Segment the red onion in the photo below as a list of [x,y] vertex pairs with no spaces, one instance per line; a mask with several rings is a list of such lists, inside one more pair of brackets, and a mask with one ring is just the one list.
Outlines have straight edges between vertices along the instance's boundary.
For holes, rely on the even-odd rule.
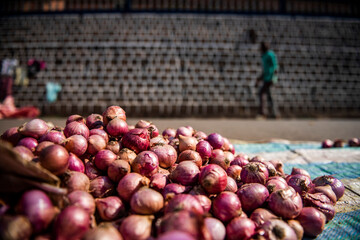
[[106,176],[100,176],[90,181],[90,187],[89,191],[95,198],[99,198],[106,197],[112,194],[114,190],[114,185],[110,178]]
[[107,171],[108,166],[117,159],[118,156],[116,154],[109,150],[104,149],[97,152],[94,159],[95,166],[99,169],[105,171]]
[[191,137],[179,135],[179,148],[180,152],[187,150],[196,150],[196,146],[198,142],[197,142],[196,138],[189,136]]
[[169,170],[159,167],[159,169],[158,173],[160,173],[168,177],[170,174],[170,170],[169,172],[170,168],[169,169]]
[[250,162],[259,162],[264,163],[265,161],[264,157],[257,155],[253,157],[250,159]]
[[149,131],[150,138],[154,138],[158,136],[159,136],[159,131],[157,127],[153,124],[151,124],[148,128],[147,126],[147,130]]
[[90,132],[87,126],[83,123],[74,121],[66,125],[64,129],[64,134],[67,138],[73,135],[81,135],[87,139],[89,138]]
[[150,140],[148,132],[146,129],[142,129],[136,128],[128,131],[123,137],[121,141],[121,143],[124,148],[128,148],[132,150],[136,153],[139,153],[148,149],[150,145]]
[[178,163],[185,161],[191,161],[195,163],[199,168],[202,166],[203,161],[199,153],[193,150],[183,150],[179,155],[178,159]]
[[170,179],[175,182],[186,186],[190,185],[194,185],[198,181],[200,172],[199,168],[196,164],[191,161],[184,161],[180,163],[179,163],[176,168],[172,171],[170,175]]
[[222,192],[226,188],[227,182],[227,175],[224,169],[217,165],[213,164],[210,164],[202,168],[199,177],[201,186],[209,193],[212,194],[216,194]]
[[300,196],[292,187],[288,187],[288,188],[278,190],[270,194],[268,201],[268,205],[271,211],[275,213],[277,215],[285,219],[292,219],[296,217],[300,214],[301,211],[303,206],[301,197]]
[[33,119],[19,127],[18,132],[23,135],[25,136],[32,137],[36,139],[38,139],[43,135],[49,130],[49,128],[45,121],[44,121],[40,119]]
[[90,180],[89,179],[84,173],[73,171],[69,172],[68,171],[65,175],[65,180],[64,178],[63,182],[68,190],[69,193],[76,190],[89,191],[90,184]]
[[227,179],[227,185],[224,191],[226,191],[235,192],[233,193],[237,192],[238,189],[236,181],[232,178],[228,176]]
[[0,217],[0,239],[9,240],[15,240],[30,239],[31,236],[33,231],[32,228],[31,224],[27,217],[20,215],[13,216],[7,215],[5,215]]
[[289,186],[288,185],[285,179],[281,177],[277,176],[274,176],[269,178],[265,185],[270,193],[280,189],[284,189]]
[[91,129],[89,133],[89,136],[95,135],[99,135],[103,137],[104,138],[106,143],[110,142],[109,141],[109,137],[106,131],[102,129]]
[[269,196],[269,193],[267,189],[264,185],[257,183],[248,183],[250,184],[246,184],[242,185],[237,193],[239,198],[241,201],[243,210],[248,213],[249,213],[256,209],[257,208],[261,207],[265,202]]
[[127,148],[122,148],[119,153],[119,155],[118,153],[119,159],[127,161],[130,164],[130,166],[136,157],[138,155],[133,151]]
[[326,176],[321,176],[314,179],[313,182],[315,185],[316,186],[321,186],[330,185],[333,191],[336,195],[338,201],[344,194],[345,190],[345,188],[342,182],[336,178],[332,176],[328,175],[324,175]]
[[204,222],[207,229],[210,233],[211,237],[212,240],[221,240],[225,239],[226,233],[226,229],[223,223],[219,220],[215,218],[210,217],[206,217],[208,218],[205,218]]
[[348,145],[351,147],[359,147],[360,146],[360,142],[359,138],[353,138],[348,141]]
[[82,239],[85,240],[123,240],[123,238],[120,233],[112,224],[113,223],[106,222],[102,222],[95,228],[89,230]]
[[329,221],[333,219],[335,215],[335,208],[333,204],[329,198],[325,195],[321,193],[316,193],[312,194],[308,193],[304,196],[303,201],[305,206],[309,207],[313,207],[320,211],[321,212],[326,216],[327,221]]
[[205,140],[207,138],[207,134],[201,131],[197,131],[194,135],[194,136],[198,141],[203,140]]
[[307,176],[309,178],[311,178],[309,172],[304,169],[293,167],[292,170],[291,175],[295,175],[299,174]]
[[108,196],[110,197],[103,198],[99,198],[95,199],[95,201],[96,207],[101,219],[107,221],[111,221],[116,219],[125,214],[126,211],[125,206],[119,197],[115,196]]
[[230,166],[231,160],[232,162],[234,158],[233,155],[229,152],[224,152],[223,150],[219,149],[215,149],[212,151],[212,155],[210,159],[210,164],[216,164],[220,166],[225,170]]
[[193,130],[189,128],[185,127],[179,127],[176,131],[176,135],[177,139],[181,134],[181,136],[190,137],[193,135]]
[[270,219],[264,223],[258,231],[257,233],[265,239],[297,239],[297,236],[294,230],[285,222],[281,220],[277,219]]
[[250,216],[250,219],[255,222],[256,227],[259,227],[269,220],[272,219],[279,219],[279,217],[275,215],[270,211],[268,209],[262,208],[258,208],[254,210]]
[[158,173],[157,172],[159,168],[159,163],[157,155],[153,152],[149,151],[144,151],[140,153],[139,153],[132,163],[131,165],[133,171],[139,173],[144,176],[149,177],[150,177],[156,173]]
[[229,151],[230,149],[230,142],[228,138],[223,137],[224,143],[222,147],[222,150],[225,151]]
[[235,149],[234,145],[230,143],[229,146],[229,152],[230,152],[235,155]]
[[330,201],[334,204],[336,203],[337,199],[336,195],[333,191],[330,185],[326,185],[324,186],[318,186],[314,188],[314,193],[321,193],[328,197]]
[[151,235],[152,226],[152,222],[154,218],[154,216],[150,215],[131,215],[127,217],[126,217],[121,224],[119,230],[124,240],[131,240],[135,239],[140,240],[148,240]]
[[114,137],[118,137],[122,136],[126,133],[128,132],[128,127],[127,123],[123,120],[118,118],[115,118],[108,122],[108,123],[106,126],[106,130],[109,134],[110,135]]
[[88,147],[88,143],[85,137],[81,135],[72,135],[63,142],[63,146],[70,152],[71,152],[80,157],[81,156],[85,153]]
[[182,231],[172,230],[158,236],[157,240],[170,240],[168,239],[175,240],[195,240],[197,239],[187,233]]
[[212,148],[210,144],[210,143],[205,140],[202,140],[201,142],[200,140],[196,146],[196,150],[200,155],[203,161],[203,165],[204,164],[208,161],[212,154]]
[[60,175],[64,173],[68,168],[69,162],[69,154],[65,148],[59,145],[55,144],[47,147],[43,149],[39,156],[40,163],[42,167],[43,167],[51,172],[56,175]]
[[277,160],[270,160],[269,162],[274,166],[277,172],[276,174],[282,176],[284,176],[283,164],[281,161]]
[[38,146],[38,142],[35,138],[29,137],[24,137],[26,138],[22,138],[18,143],[17,146],[23,146],[27,148],[33,152],[34,152],[37,146]]
[[119,154],[120,150],[121,147],[119,142],[117,141],[109,141],[106,147],[106,149],[110,150],[111,151],[116,154]]
[[243,168],[241,172],[241,180],[245,183],[256,183],[265,184],[269,176],[268,170],[264,164],[259,162],[251,162],[246,165]]
[[106,148],[107,144],[105,140],[102,136],[98,135],[91,135],[88,140],[88,147],[87,152],[92,155],[95,155],[97,152]]
[[150,139],[150,148],[151,148],[158,145],[167,145],[169,142],[169,140],[164,138],[162,135],[160,135],[156,137]]
[[118,118],[124,121],[126,121],[126,114],[124,110],[119,106],[110,106],[104,111],[102,115],[103,117],[103,122],[106,126],[108,123],[108,122],[115,118]]
[[90,219],[89,215],[83,208],[76,206],[69,206],[62,210],[62,212],[58,215],[54,225],[56,237],[55,238],[59,240],[64,240],[81,239],[88,230],[90,223]]
[[21,138],[21,136],[19,132],[18,131],[18,127],[13,127],[8,129],[1,135],[1,139],[5,141],[9,142],[14,146],[16,145]]
[[299,174],[295,174],[297,175],[291,175],[286,179],[289,186],[293,187],[295,191],[299,193],[301,195],[313,189],[313,185],[310,178],[305,175]]
[[162,192],[162,194],[165,200],[166,200],[170,197],[169,196],[173,197],[173,195],[175,195],[183,193],[187,190],[186,186],[181,185],[176,183],[170,183],[165,186]]
[[135,128],[148,128],[152,123],[149,121],[144,120],[140,120],[135,124]]
[[216,217],[217,218],[223,222],[227,222],[236,217],[241,215],[242,211],[241,207],[241,203],[238,197],[235,193],[231,192],[224,191],[217,195],[217,197],[213,200],[212,211],[213,213]]
[[331,148],[333,145],[334,144],[332,140],[328,139],[327,139],[323,141],[322,144],[322,148]]
[[81,115],[73,114],[75,115],[70,115],[67,119],[66,121],[66,125],[70,123],[75,121],[77,122],[84,123],[85,125],[85,120]]
[[48,141],[52,142],[56,144],[62,144],[63,142],[66,138],[62,130],[57,128],[56,128],[47,132],[40,138],[39,142]]
[[178,138],[174,138],[169,141],[169,146],[170,144],[173,148],[174,146],[174,148],[177,152],[181,152],[179,150],[179,139]]
[[93,215],[95,212],[95,201],[92,195],[85,191],[80,190],[76,190],[68,194],[69,205],[72,205],[81,207],[87,211],[89,215]]
[[326,222],[326,218],[325,215],[316,209],[312,207],[304,207],[301,212],[299,216],[296,218],[300,223],[304,230],[305,235],[309,236],[310,237],[315,237],[321,233],[324,230]]
[[345,146],[345,141],[341,139],[336,139],[333,144],[333,147],[336,148],[341,148]]
[[304,230],[299,221],[297,220],[288,220],[287,223],[294,231],[296,234],[298,240],[299,240],[303,239],[304,231]]
[[55,209],[49,197],[43,192],[39,190],[29,190],[22,195],[20,202],[20,208],[22,213],[28,218],[32,225],[34,233],[38,233],[46,229],[53,219],[56,213]]
[[162,133],[162,134],[164,137],[169,139],[170,138],[174,138],[176,135],[176,129],[172,128],[166,128]]
[[241,174],[242,168],[238,165],[231,165],[226,171],[228,176],[232,178],[236,181],[240,181],[241,179]]
[[211,208],[212,204],[211,200],[205,195],[193,195],[199,202],[203,209],[205,214],[209,212]]
[[120,196],[123,201],[129,202],[131,198],[132,195],[139,189],[143,186],[148,186],[150,182],[151,181],[147,178],[137,173],[130,173],[126,175],[119,181],[117,188],[118,195]]
[[83,173],[85,172],[85,168],[84,164],[75,154],[71,153],[69,155],[68,161],[69,159],[69,164],[68,169],[72,171],[75,171]]
[[161,173],[157,173],[153,175],[150,180],[150,187],[160,192],[164,189],[168,182],[168,180],[167,176]]
[[85,173],[88,177],[91,181],[92,180],[101,175],[101,171],[95,167],[93,163],[91,161],[87,160],[85,162]]
[[193,212],[196,214],[200,214],[201,216],[204,212],[203,208],[197,199],[193,196],[189,194],[178,194],[173,197],[168,203],[165,207],[165,214],[170,212],[182,210],[185,210]]
[[117,183],[127,174],[131,172],[131,167],[127,161],[123,160],[116,160],[109,164],[107,171],[107,174],[112,181],[116,183]]
[[233,161],[229,164],[232,165],[240,165],[238,166],[243,167],[249,163],[249,157],[247,155],[243,154],[239,154],[235,156]]
[[226,231],[227,239],[230,240],[249,239],[250,239],[250,237],[254,235],[256,226],[254,222],[250,219],[241,217],[235,217],[226,227]]
[[223,147],[224,141],[223,137],[220,134],[216,133],[213,133],[209,134],[206,140],[208,141],[213,148],[214,149],[221,149]]
[[130,204],[131,208],[135,213],[147,215],[154,214],[160,211],[164,206],[164,199],[162,195],[158,192],[152,189],[147,187],[143,187],[134,193],[131,198]]
[[17,146],[12,149],[12,150],[18,154],[19,154],[21,158],[27,161],[32,161],[32,160],[34,157],[34,155],[31,150],[24,146]]
[[55,143],[48,141],[42,141],[44,142],[40,142],[36,148],[34,153],[35,155],[39,155],[42,150],[48,146],[52,145],[56,144]]
[[160,167],[167,168],[168,168],[175,164],[175,163],[177,159],[177,152],[172,146],[168,145],[156,145],[158,146],[151,147],[150,151],[154,152],[157,155],[159,162]]
[[98,129],[98,128],[103,126],[103,119],[102,115],[98,114],[90,114],[86,119],[86,126],[90,129]]

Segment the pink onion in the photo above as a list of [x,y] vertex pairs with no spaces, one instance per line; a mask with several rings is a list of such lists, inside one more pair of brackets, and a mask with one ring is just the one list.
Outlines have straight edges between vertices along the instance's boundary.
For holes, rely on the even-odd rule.
[[39,155],[42,150],[48,146],[52,145],[56,144],[55,143],[48,141],[42,141],[44,142],[40,142],[36,148],[35,152],[34,153],[35,155]]
[[196,150],[196,146],[198,142],[197,142],[196,138],[189,136],[185,136],[179,135],[179,148],[180,152],[187,150]]
[[291,175],[295,175],[299,174],[307,176],[309,178],[311,178],[309,173],[305,169],[297,168],[293,167],[292,170]]
[[309,207],[313,207],[315,208],[321,212],[326,216],[326,220],[329,221],[333,219],[335,215],[335,208],[333,204],[329,198],[325,195],[321,193],[317,193],[311,194],[312,193],[308,193],[304,195],[303,201],[305,206]]
[[223,222],[227,222],[236,217],[240,216],[242,212],[241,205],[241,203],[238,197],[235,193],[231,192],[224,191],[217,195],[217,197],[213,200],[212,211],[213,213],[216,217],[217,218]]
[[191,161],[195,163],[199,168],[202,166],[203,161],[199,153],[193,150],[183,150],[179,155],[178,159],[178,163],[185,161]]
[[162,194],[165,200],[166,200],[170,197],[168,196],[173,197],[175,195],[183,193],[185,193],[187,189],[187,187],[183,185],[175,183],[168,183],[164,188],[162,192]]
[[224,152],[223,150],[219,149],[215,149],[212,151],[212,155],[210,159],[210,164],[216,164],[220,166],[225,170],[230,166],[231,160],[232,162],[234,158],[233,155],[229,152]]
[[66,138],[62,130],[58,128],[54,128],[56,129],[52,129],[44,134],[40,139],[39,142],[48,141],[52,142],[56,144],[62,144],[63,142]]
[[277,219],[270,219],[264,223],[258,231],[259,235],[261,236],[265,239],[297,239],[297,236],[294,230],[285,222],[281,220]]
[[205,212],[203,208],[197,199],[193,196],[189,194],[178,194],[173,197],[168,203],[165,207],[165,211],[164,212],[165,214],[171,212],[175,211],[184,210],[190,211],[201,215]]
[[154,214],[160,211],[164,206],[164,199],[162,195],[158,192],[152,189],[147,187],[143,187],[134,193],[131,198],[130,204],[131,208],[135,213],[147,215]]
[[232,178],[228,176],[227,179],[227,185],[225,189],[223,190],[226,191],[235,192],[233,193],[237,192],[238,188],[236,181]]
[[92,180],[101,175],[101,171],[95,167],[93,163],[91,161],[87,160],[85,160],[85,173],[90,180]]
[[29,137],[24,137],[26,138],[22,138],[18,143],[17,146],[23,146],[27,148],[33,152],[34,152],[37,146],[38,146],[38,142],[35,138]]
[[123,201],[129,202],[131,198],[132,195],[139,189],[144,186],[149,186],[150,180],[147,178],[137,173],[132,172],[124,176],[119,182],[117,188],[118,195],[120,196]]
[[283,164],[281,161],[277,160],[270,160],[269,162],[274,166],[277,172],[276,174],[282,176],[284,176]]
[[150,187],[156,190],[157,191],[161,192],[165,187],[168,183],[168,177],[165,175],[161,173],[157,173],[153,175],[150,180]]
[[19,132],[18,131],[18,127],[13,127],[8,129],[1,135],[1,139],[5,141],[10,142],[13,146],[17,145],[18,142],[21,138],[21,136]]
[[242,185],[237,193],[239,198],[241,201],[243,210],[248,213],[249,213],[263,205],[269,196],[269,193],[267,189],[264,185],[257,183],[248,183],[250,184],[246,184]]
[[68,190],[69,193],[76,190],[89,191],[90,185],[90,180],[84,173],[73,171],[66,173],[63,182]]
[[152,222],[154,218],[154,216],[150,215],[131,215],[127,217],[126,217],[121,224],[119,230],[124,240],[130,240],[134,239],[141,240],[148,240],[151,235],[152,226]]
[[351,147],[359,147],[360,146],[360,142],[359,138],[353,138],[348,141],[348,145]]
[[197,239],[187,233],[182,231],[172,230],[158,236],[157,240],[170,240],[168,239],[175,240],[195,240]]
[[168,177],[170,175],[170,171],[167,169],[166,169],[159,167],[159,169],[158,173],[160,173]]
[[333,191],[330,185],[327,185],[323,186],[318,186],[313,189],[314,191],[314,193],[321,193],[328,197],[330,201],[334,204],[336,203],[337,199],[336,195]]
[[213,148],[214,149],[220,149],[222,148],[224,144],[224,140],[222,136],[220,134],[216,133],[212,133],[210,134],[209,134],[206,140],[208,141]]
[[113,223],[106,222],[102,222],[95,228],[89,230],[82,239],[85,240],[123,240],[123,239],[120,233],[112,224]]
[[238,165],[231,165],[226,171],[228,176],[232,178],[236,181],[240,181],[241,179],[241,174],[242,168]]
[[310,178],[308,176],[300,174],[295,174],[297,175],[291,175],[286,179],[289,186],[293,187],[295,191],[299,193],[301,195],[307,192],[312,190],[314,186],[313,185]]
[[140,120],[135,124],[135,128],[148,128],[152,123],[150,121],[144,120]]
[[88,140],[88,147],[87,152],[92,155],[95,155],[97,152],[106,148],[107,144],[105,140],[102,136],[98,135],[91,135]]
[[245,183],[256,183],[265,184],[269,176],[268,170],[267,169],[265,165],[259,162],[251,162],[246,165],[243,168],[241,172],[241,180]]
[[36,139],[38,139],[43,135],[49,130],[49,128],[45,121],[44,121],[40,119],[33,119],[19,127],[18,132],[23,135],[25,136],[32,137]]
[[223,137],[224,143],[222,147],[222,150],[225,151],[229,151],[230,149],[230,142],[228,138]]
[[95,166],[99,169],[105,171],[107,171],[109,165],[116,160],[118,156],[116,154],[109,150],[104,149],[97,152],[94,159]]
[[108,123],[106,126],[106,130],[109,134],[110,135],[114,137],[118,137],[122,136],[126,133],[128,132],[128,126],[126,122],[126,121],[123,120],[118,118],[115,118],[108,122]]
[[299,240],[303,239],[304,231],[304,230],[299,221],[297,220],[287,220],[287,224],[293,229],[296,234],[298,240]]
[[81,207],[88,212],[89,215],[93,215],[95,212],[95,201],[92,195],[85,191],[80,190],[76,190],[68,194],[69,205],[72,205]]
[[176,135],[177,139],[180,135],[187,137],[191,137],[193,134],[193,130],[189,128],[185,127],[179,127],[176,131]]
[[323,141],[322,144],[322,148],[331,148],[333,146],[334,142],[332,140],[328,139],[327,139]]
[[106,197],[112,194],[114,190],[114,185],[110,178],[106,176],[100,176],[90,181],[90,187],[89,191],[95,198],[99,198]]
[[227,239],[232,240],[246,239],[250,239],[250,237],[254,235],[256,226],[254,222],[250,219],[248,218],[239,217],[235,217],[237,218],[232,219],[230,223],[226,226],[226,231]]
[[122,148],[119,153],[119,155],[118,153],[119,159],[127,161],[130,164],[130,166],[136,157],[138,155],[133,151],[127,148]]
[[232,165],[239,165],[240,167],[244,167],[245,165],[249,163],[249,157],[247,155],[243,154],[239,154],[235,156],[233,161],[229,164]]
[[229,146],[229,152],[230,152],[235,155],[235,149],[234,145],[230,143]]
[[324,175],[326,176],[321,176],[314,179],[313,182],[315,185],[316,186],[321,186],[330,185],[333,191],[336,195],[338,201],[344,194],[345,190],[345,188],[342,182],[338,179],[334,177],[329,175]]
[[124,215],[126,211],[124,203],[123,203],[119,197],[115,196],[108,196],[110,197],[103,198],[99,198],[95,199],[95,202],[97,210],[102,220],[109,221],[115,220],[116,219]]
[[107,174],[112,181],[116,183],[117,183],[127,174],[131,172],[131,167],[127,161],[123,160],[116,160],[109,164],[107,171]]
[[28,218],[32,225],[34,232],[38,233],[46,229],[49,225],[55,216],[56,212],[54,207],[49,197],[43,192],[39,190],[29,190],[22,195],[20,202],[20,208],[22,213]]
[[284,189],[289,186],[288,185],[285,179],[281,177],[277,176],[274,176],[269,178],[265,185],[270,193],[280,189]]
[[159,131],[157,127],[153,124],[151,124],[148,128],[147,126],[147,130],[149,131],[150,138],[154,138],[158,136],[159,136]]
[[302,200],[300,196],[292,187],[288,187],[288,188],[278,190],[270,194],[268,201],[268,205],[271,211],[273,212],[277,215],[285,219],[292,219],[298,216],[300,213],[302,209],[303,205]]
[[47,147],[42,150],[39,156],[39,158],[41,166],[45,168],[51,172],[56,175],[60,175],[64,173],[68,168],[69,162],[69,154],[67,150],[63,147],[59,145],[55,144]]
[[304,207],[298,217],[296,218],[300,223],[304,230],[305,235],[309,236],[310,237],[315,237],[321,233],[324,230],[326,222],[326,218],[325,215],[316,209],[312,207]]
[[102,117],[103,115],[103,121],[104,125],[107,125],[109,121],[110,121],[115,118],[118,118],[124,121],[126,121],[126,114],[124,110],[119,106],[110,106],[103,112]]
[[270,211],[268,209],[262,208],[258,208],[254,210],[250,216],[250,219],[255,223],[257,227],[259,227],[269,220],[274,219],[279,219],[279,217],[275,215]]
[[128,148],[132,150],[136,153],[140,153],[140,152],[148,150],[148,149],[150,145],[150,138],[147,130],[143,129],[135,128],[126,133],[121,140],[121,143],[124,148]]
[[88,147],[88,143],[85,137],[81,135],[72,135],[63,142],[63,146],[70,152],[74,153],[75,155],[79,157],[83,155],[86,151]]
[[78,239],[82,238],[89,228],[90,223],[90,219],[89,215],[83,208],[76,206],[69,206],[62,210],[62,212],[58,215],[54,225],[56,237],[55,238],[59,240],[67,240]]
[[34,155],[31,150],[24,146],[17,146],[12,149],[12,150],[18,154],[19,154],[21,158],[27,161],[32,161],[32,160],[34,157]]
[[194,135],[194,136],[198,141],[203,140],[205,140],[207,138],[207,134],[201,131],[197,131]]
[[153,175],[158,172],[159,167],[159,163],[157,155],[153,152],[149,151],[142,151],[144,152],[140,152],[134,160],[131,165],[133,171],[147,177],[151,177]]
[[200,172],[199,168],[196,164],[191,161],[184,161],[180,163],[179,163],[176,168],[172,171],[170,175],[170,179],[175,182],[186,186],[190,185],[194,185],[198,181]]
[[178,138],[174,138],[169,141],[169,146],[170,144],[173,148],[174,146],[174,148],[177,152],[181,152],[179,150],[179,139]]
[[169,141],[170,140],[166,139],[161,135],[158,136],[150,139],[150,148],[151,148],[158,145],[168,145]]
[[163,136],[168,139],[170,138],[174,138],[176,135],[176,129],[172,128],[166,128],[162,133]]
[[212,240],[221,240],[225,239],[226,233],[226,229],[223,223],[219,220],[215,218],[211,217],[206,217],[208,218],[205,218],[204,222],[207,229],[210,233],[211,237]]
[[202,140],[201,142],[200,140],[196,146],[196,150],[200,155],[203,161],[203,164],[207,162],[209,162],[208,161],[212,154],[212,148],[210,144],[210,143],[205,140]]
[[98,114],[90,114],[86,119],[86,126],[90,129],[98,129],[98,128],[103,126],[103,119],[102,115]]
[[74,115],[70,115],[67,119],[66,121],[66,125],[70,123],[75,121],[77,122],[84,123],[85,125],[85,120],[81,115],[75,114]]
[[156,145],[158,146],[151,147],[150,151],[154,152],[157,155],[159,162],[160,167],[167,168],[168,168],[175,164],[175,163],[177,159],[177,152],[172,146],[168,145]]
[[109,137],[106,131],[102,129],[91,129],[89,133],[89,136],[95,135],[99,135],[103,137],[106,143],[110,142],[109,141]]
[[83,173],[85,172],[85,166],[83,162],[82,162],[80,158],[78,158],[75,154],[71,153],[69,155],[68,161],[69,159],[69,164],[68,169],[72,171],[75,171]]
[[209,211],[211,210],[212,202],[206,195],[193,195],[199,202],[203,209],[205,214],[210,212]]
[[117,141],[109,141],[106,147],[106,149],[110,150],[111,151],[116,154],[119,154],[120,150],[121,147],[119,142]]
[[226,188],[227,182],[227,175],[224,169],[217,165],[213,164],[210,164],[202,168],[199,177],[201,186],[210,194],[214,194],[222,192]]
[[74,121],[66,125],[64,129],[64,134],[67,138],[73,135],[81,135],[87,139],[89,138],[90,132],[87,126],[83,123]]
[[337,148],[341,148],[345,146],[345,141],[342,139],[336,139],[336,141],[335,139],[332,147]]

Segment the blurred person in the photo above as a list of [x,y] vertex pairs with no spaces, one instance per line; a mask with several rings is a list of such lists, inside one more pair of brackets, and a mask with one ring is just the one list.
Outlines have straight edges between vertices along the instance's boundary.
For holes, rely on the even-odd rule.
[[7,97],[12,95],[13,78],[15,75],[15,70],[18,65],[18,60],[13,58],[6,58],[2,60],[1,67],[1,71],[0,90],[0,102],[3,102],[6,98]]
[[267,99],[267,103],[270,108],[270,113],[269,117],[275,118],[279,117],[276,104],[274,101],[271,90],[278,80],[278,63],[276,54],[271,50],[269,43],[261,42],[260,46],[262,65],[262,73],[257,79],[257,87],[261,81],[263,86],[260,87],[259,94],[259,103],[260,101],[258,116],[261,117],[267,117],[267,114],[265,102],[265,98]]

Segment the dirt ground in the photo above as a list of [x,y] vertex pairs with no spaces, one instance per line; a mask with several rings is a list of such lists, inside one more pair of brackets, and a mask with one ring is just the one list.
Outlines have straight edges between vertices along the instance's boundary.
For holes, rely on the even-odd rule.
[[[190,125],[195,129],[207,133],[217,132],[230,139],[234,139],[248,141],[268,141],[272,139],[285,139],[293,141],[321,141],[327,138],[332,139],[342,139],[347,140],[354,137],[360,137],[360,119],[290,119],[268,120],[242,119],[198,119],[194,118],[174,119],[163,119],[156,118],[152,119],[145,119],[152,121],[161,131],[168,127],[175,128]],[[5,119],[0,121],[0,133],[11,127],[19,126],[29,119]],[[64,126],[67,118],[57,118],[43,117],[44,120],[53,122],[57,126]],[[135,124],[139,119],[127,119],[128,124]]]

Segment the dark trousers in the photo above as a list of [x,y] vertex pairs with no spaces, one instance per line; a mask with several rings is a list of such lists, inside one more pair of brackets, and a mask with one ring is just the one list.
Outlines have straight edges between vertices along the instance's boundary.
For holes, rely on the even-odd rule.
[[13,80],[11,76],[2,75],[0,81],[0,102],[2,102],[7,96],[12,95],[12,90]]
[[273,85],[273,83],[271,82],[264,82],[261,88],[260,87],[259,95],[260,105],[259,110],[259,114],[266,115],[267,115],[265,100],[265,98],[267,98],[267,102],[270,108],[270,116],[275,117],[278,115],[276,106],[272,96],[271,89]]

